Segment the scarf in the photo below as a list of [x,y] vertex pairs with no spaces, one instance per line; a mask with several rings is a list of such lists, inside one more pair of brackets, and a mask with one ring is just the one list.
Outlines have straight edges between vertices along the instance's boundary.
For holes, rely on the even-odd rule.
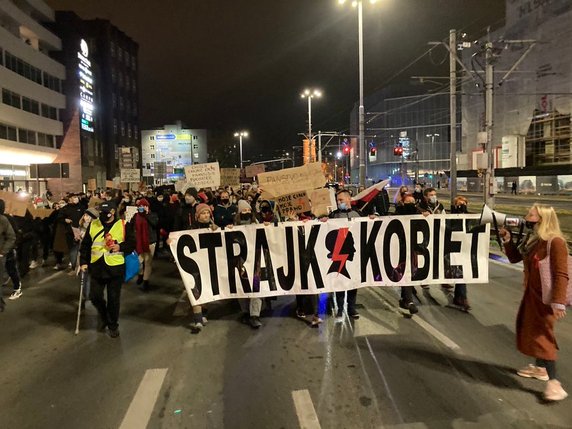
[[540,239],[538,235],[535,231],[528,231],[526,235],[522,241],[518,246],[518,250],[523,257],[529,254],[534,247],[536,246]]
[[149,248],[150,243],[149,240],[149,232],[148,223],[146,218],[144,214],[137,213],[135,216],[135,229],[137,239],[136,242],[136,252],[140,255],[144,253],[148,253],[150,251]]

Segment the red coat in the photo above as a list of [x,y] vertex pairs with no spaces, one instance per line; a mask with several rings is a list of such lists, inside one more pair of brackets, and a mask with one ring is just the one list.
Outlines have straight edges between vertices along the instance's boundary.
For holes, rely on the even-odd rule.
[[[547,241],[540,240],[524,259],[512,241],[505,245],[505,251],[511,263],[523,261],[524,267],[524,294],[519,309],[516,322],[516,330],[517,348],[523,354],[537,358],[548,360],[556,360],[558,347],[554,333],[555,318],[550,305],[545,305],[542,301],[542,291],[538,261],[546,257],[547,253]],[[568,252],[564,239],[556,238],[552,240],[550,257],[553,275],[553,299],[554,303],[564,304],[566,299],[566,293],[568,281],[567,264],[567,258]]]

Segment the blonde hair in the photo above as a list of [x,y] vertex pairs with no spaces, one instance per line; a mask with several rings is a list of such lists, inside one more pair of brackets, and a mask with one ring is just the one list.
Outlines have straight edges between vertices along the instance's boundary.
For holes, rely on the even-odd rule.
[[560,237],[566,242],[566,238],[562,233],[557,215],[553,207],[548,205],[538,203],[534,203],[532,207],[537,211],[541,221],[538,223],[537,230],[538,235],[542,240],[547,241],[553,238]]
[[461,202],[463,202],[468,205],[468,199],[464,196],[460,196],[462,195],[455,197],[454,201],[453,202],[455,206]]

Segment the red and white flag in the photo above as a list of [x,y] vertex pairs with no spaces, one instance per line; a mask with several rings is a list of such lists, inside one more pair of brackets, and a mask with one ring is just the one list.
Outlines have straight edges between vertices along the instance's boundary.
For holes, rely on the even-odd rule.
[[368,203],[372,200],[390,183],[390,178],[385,180],[377,183],[369,187],[351,198],[353,206],[359,202],[359,201]]

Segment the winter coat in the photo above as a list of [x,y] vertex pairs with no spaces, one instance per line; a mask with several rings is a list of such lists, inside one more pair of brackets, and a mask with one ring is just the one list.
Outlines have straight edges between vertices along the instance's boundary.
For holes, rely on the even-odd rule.
[[5,255],[11,250],[15,247],[16,237],[13,229],[8,219],[2,214],[0,214],[0,254]]
[[[505,244],[505,251],[511,263],[523,261],[524,267],[524,294],[518,312],[516,324],[516,331],[517,347],[520,352],[526,355],[545,360],[556,360],[558,348],[554,332],[555,319],[551,306],[542,303],[542,291],[538,261],[547,256],[547,241],[539,240],[535,247],[523,257],[513,242]],[[565,242],[560,238],[552,239],[550,256],[553,275],[553,303],[565,304],[568,279],[567,268],[567,260],[568,252]]]

